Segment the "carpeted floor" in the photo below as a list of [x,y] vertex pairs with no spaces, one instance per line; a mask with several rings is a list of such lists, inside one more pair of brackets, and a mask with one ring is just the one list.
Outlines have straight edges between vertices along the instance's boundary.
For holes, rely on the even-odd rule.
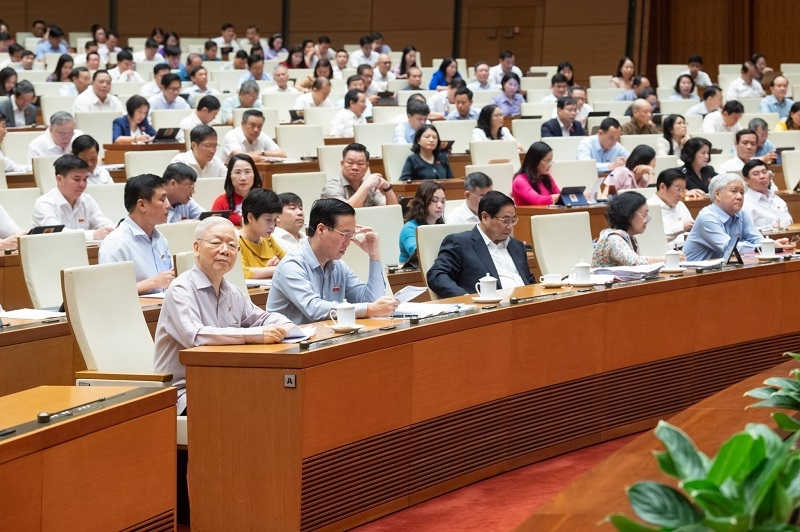
[[[554,495],[576,480],[595,465],[636,437],[636,434],[576,451],[525,467],[468,486],[356,528],[354,532],[389,532],[411,530],[416,532],[481,531],[503,532],[512,530]],[[189,532],[189,526],[178,526],[178,532]]]

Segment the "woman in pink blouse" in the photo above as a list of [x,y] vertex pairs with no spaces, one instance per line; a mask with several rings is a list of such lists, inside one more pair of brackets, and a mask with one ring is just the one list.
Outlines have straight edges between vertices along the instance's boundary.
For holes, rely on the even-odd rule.
[[528,205],[549,205],[554,203],[560,194],[560,190],[549,172],[552,165],[553,155],[552,147],[543,142],[535,142],[530,146],[520,169],[513,180],[512,189],[512,194],[515,204],[519,206]]

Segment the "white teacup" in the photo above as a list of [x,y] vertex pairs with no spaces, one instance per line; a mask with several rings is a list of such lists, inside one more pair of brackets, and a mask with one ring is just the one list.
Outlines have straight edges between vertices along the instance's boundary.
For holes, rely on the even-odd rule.
[[574,274],[575,282],[580,283],[590,283],[590,275],[591,265],[583,261],[578,263],[574,267]]
[[760,243],[761,255],[766,257],[775,256],[775,241],[769,238],[764,238]]
[[485,298],[497,298],[497,279],[493,278],[488,272],[483,278],[479,279],[479,281],[475,286],[476,291],[480,297]]
[[540,276],[539,280],[541,284],[550,285],[560,284],[561,280],[561,274],[547,274]]
[[665,258],[665,268],[673,270],[680,268],[680,252],[673,250],[665,252],[664,256]]
[[356,322],[355,310],[355,306],[345,300],[330,311],[330,319],[338,326],[342,327],[346,326],[351,327],[355,326]]

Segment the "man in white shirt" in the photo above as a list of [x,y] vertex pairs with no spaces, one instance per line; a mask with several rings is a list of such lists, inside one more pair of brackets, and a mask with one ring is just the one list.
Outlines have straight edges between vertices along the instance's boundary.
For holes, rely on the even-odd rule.
[[[422,86],[422,72],[420,68],[416,66],[410,66],[407,71],[407,86],[401,90],[425,90]],[[487,77],[488,75],[488,67],[487,69]]]
[[73,115],[79,112],[102,111],[116,111],[121,115],[125,114],[125,109],[120,100],[115,95],[110,94],[111,86],[111,77],[106,70],[97,70],[93,76],[91,87],[87,88],[83,93],[76,97],[73,103]]
[[[366,99],[366,93],[364,90],[363,78],[356,74],[347,78],[347,90],[358,90],[365,93],[365,103],[366,107],[362,115],[366,119],[372,117],[373,106],[368,97]],[[342,99],[335,103],[335,106],[345,110],[344,97]]]
[[455,78],[448,84],[447,90],[438,92],[427,99],[427,103],[429,107],[430,113],[428,119],[435,120],[445,119],[449,113],[450,105],[455,105],[455,97],[457,90],[466,85],[462,78]]
[[[320,58],[328,58],[331,62],[332,66],[336,66],[336,53],[331,46],[331,41],[328,36],[323,35],[318,38],[318,42],[315,48],[314,54],[312,56],[309,68],[315,68]],[[339,70],[340,76],[336,79],[341,79],[341,71]],[[334,75],[338,69],[334,67]]]
[[28,153],[30,158],[46,156],[55,156],[67,154],[71,154],[71,148],[73,140],[84,133],[75,128],[75,120],[71,114],[63,111],[59,111],[50,116],[50,127],[28,145]]
[[694,55],[689,57],[688,62],[688,69],[682,72],[677,76],[679,77],[683,75],[689,75],[693,80],[696,87],[708,87],[712,85],[710,78],[706,73],[702,71],[703,61],[699,55]]
[[234,155],[245,153],[258,162],[265,157],[286,157],[286,153],[268,136],[262,130],[265,120],[263,113],[259,110],[249,109],[243,113],[241,126],[226,133],[223,140],[223,149],[226,162]]
[[76,97],[84,92],[91,84],[91,74],[86,67],[81,66],[73,69],[69,77],[72,85],[68,84],[62,85],[58,93],[62,96],[72,96]]
[[268,49],[268,42],[264,39],[260,38],[260,31],[257,25],[251,24],[246,27],[245,37],[247,40],[250,47],[258,45],[265,51]]
[[541,101],[543,103],[556,103],[560,97],[567,96],[569,88],[567,79],[563,74],[557,73],[551,78],[551,93],[544,97]]
[[254,81],[247,81],[239,88],[238,97],[228,97],[222,104],[218,119],[218,122],[225,125],[233,125],[233,113],[235,108],[262,108],[263,106],[259,96],[259,85]]
[[133,54],[125,50],[124,50],[117,53],[117,66],[114,68],[108,71],[111,78],[112,82],[133,82],[144,83],[144,80],[140,74],[134,69]]
[[355,208],[398,204],[398,199],[390,184],[381,174],[375,173],[367,174],[369,167],[369,153],[365,146],[359,143],[351,143],[343,149],[343,158],[339,175],[334,177],[329,177],[319,197],[326,198],[336,198],[346,202]]
[[[574,85],[568,89],[568,95],[577,101],[577,113],[575,120],[581,123],[581,125],[585,128],[589,113],[593,112],[593,108],[586,102],[588,101],[585,88],[579,85]],[[551,114],[551,118],[558,118],[558,108],[556,107]]]
[[765,93],[760,83],[756,78],[756,68],[751,61],[747,61],[742,64],[741,74],[728,88],[725,95],[727,100],[737,100],[743,98],[758,98],[763,97]]
[[201,213],[207,211],[192,198],[194,192],[198,174],[190,167],[183,163],[171,163],[165,170],[163,176],[169,204],[169,213],[167,219],[168,224],[189,220],[198,219]]
[[211,125],[215,123],[216,117],[220,110],[221,105],[218,99],[214,95],[209,95],[201,98],[195,110],[188,116],[184,118],[179,122],[178,126],[180,130],[176,138],[182,142],[184,139],[184,132],[187,130],[191,131],[195,127],[201,125]]
[[227,168],[224,163],[215,157],[218,144],[217,132],[211,126],[201,125],[192,129],[190,136],[191,146],[190,150],[177,155],[172,159],[171,163],[181,162],[185,164],[194,170],[197,174],[198,178],[211,177],[225,177],[227,173]]
[[345,108],[339,111],[333,119],[331,124],[330,135],[336,137],[354,137],[354,126],[358,124],[367,124],[366,119],[364,116],[367,100],[363,91],[355,89],[351,89],[345,94],[344,103]]
[[736,134],[734,147],[736,151],[736,156],[722,163],[717,169],[719,174],[730,173],[741,173],[745,163],[754,158],[756,152],[758,140],[756,132],[750,129],[741,129]]
[[264,60],[262,56],[256,55],[249,55],[247,61],[248,72],[244,74],[239,78],[237,88],[241,87],[242,84],[247,81],[271,81],[272,77],[264,72]]
[[357,75],[361,76],[363,84],[363,89],[367,98],[373,105],[377,103],[379,99],[378,94],[379,90],[377,86],[373,81],[374,77],[374,68],[367,64],[361,64],[356,71]]
[[207,95],[218,95],[220,92],[208,86],[208,73],[205,67],[201,66],[197,66],[190,69],[189,76],[193,84],[190,88],[183,90],[181,94],[184,94],[190,107],[194,107],[196,99],[201,98]]
[[348,66],[352,68],[356,68],[363,64],[367,64],[372,67],[374,67],[378,60],[380,54],[372,49],[373,40],[371,36],[365,35],[359,40],[360,49],[351,53]]
[[299,94],[299,90],[292,85],[288,85],[289,77],[288,70],[285,65],[277,64],[273,70],[273,77],[274,85],[264,90],[264,94],[281,93],[295,93]]
[[657,191],[647,202],[651,209],[660,208],[664,230],[668,243],[681,246],[684,240],[684,233],[688,233],[695,224],[690,212],[681,199],[686,190],[686,177],[678,167],[662,171],[657,178]]
[[133,55],[133,61],[136,63],[152,61],[150,62],[165,63],[165,58],[158,52],[159,46],[158,42],[151,38],[148,38],[145,43],[144,51],[134,52]]
[[170,67],[165,63],[158,63],[153,68],[153,79],[142,86],[139,92],[139,94],[149,99],[149,98],[158,94],[162,91],[161,82],[162,77],[170,72]]
[[227,47],[232,48],[232,53],[234,53],[241,49],[241,48],[236,38],[235,28],[233,24],[229,23],[226,23],[221,26],[221,36],[211,39],[218,44],[220,50]]
[[715,111],[708,114],[704,117],[701,128],[701,133],[722,132],[738,132],[743,128],[738,124],[744,112],[744,107],[740,102],[733,100],[726,103],[721,111]]
[[747,188],[744,197],[743,211],[747,214],[759,230],[767,230],[778,229],[787,227],[793,223],[793,218],[784,200],[775,194],[771,187],[771,173],[763,161],[756,159],[748,160],[743,166],[742,172]]
[[179,96],[181,88],[181,82],[177,74],[169,73],[163,76],[161,80],[162,92],[147,99],[150,106],[150,111],[157,110],[173,110],[190,109],[189,105],[185,99]]
[[392,62],[390,56],[387,54],[380,54],[376,64],[377,72],[373,72],[373,78],[372,83],[376,85],[377,92],[388,90],[388,83],[396,79],[396,76],[392,70]]
[[722,89],[714,85],[707,86],[703,94],[703,101],[691,107],[686,111],[685,115],[699,115],[704,117],[710,113],[721,109],[723,104],[723,96]]
[[328,97],[331,91],[331,83],[327,78],[319,77],[313,83],[311,91],[300,96],[296,100],[294,108],[300,110],[312,107],[333,107],[333,104]]
[[523,77],[523,73],[515,64],[515,57],[512,51],[506,50],[499,54],[499,63],[489,69],[489,82],[499,86],[505,74],[512,72],[516,73],[521,78]]
[[305,231],[305,223],[302,199],[297,195],[290,192],[279,194],[283,208],[277,224],[273,233],[273,238],[277,240],[279,244],[288,254],[300,248],[300,244],[307,238]]
[[482,90],[500,90],[500,85],[491,83],[489,81],[489,71],[490,69],[488,64],[482,61],[475,64],[474,69],[475,80],[467,84],[467,88],[473,91]]
[[64,155],[55,161],[56,187],[38,198],[34,205],[32,220],[32,227],[51,225],[65,225],[67,230],[84,230],[86,240],[101,240],[113,230],[113,223],[103,214],[95,200],[89,195],[84,193],[87,185],[88,173],[88,164],[78,157],[71,155]]
[[478,213],[478,209],[480,201],[485,195],[493,190],[493,183],[490,177],[482,172],[474,172],[467,175],[464,182],[464,195],[465,199],[464,203],[446,215],[445,223],[450,224],[465,224],[470,223],[477,224],[480,220]]
[[[0,165],[6,174],[13,173],[27,173],[31,172],[31,165],[23,165],[18,163],[7,157],[0,152]],[[1,145],[7,133],[6,124],[6,117],[0,112],[0,143]]]

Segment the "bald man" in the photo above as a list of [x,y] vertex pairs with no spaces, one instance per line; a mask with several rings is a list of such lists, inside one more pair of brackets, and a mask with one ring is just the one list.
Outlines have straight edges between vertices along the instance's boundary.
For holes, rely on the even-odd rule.
[[652,106],[647,100],[639,98],[635,100],[632,105],[632,120],[622,126],[622,134],[634,135],[651,134],[658,134],[656,127],[651,120],[652,116]]

